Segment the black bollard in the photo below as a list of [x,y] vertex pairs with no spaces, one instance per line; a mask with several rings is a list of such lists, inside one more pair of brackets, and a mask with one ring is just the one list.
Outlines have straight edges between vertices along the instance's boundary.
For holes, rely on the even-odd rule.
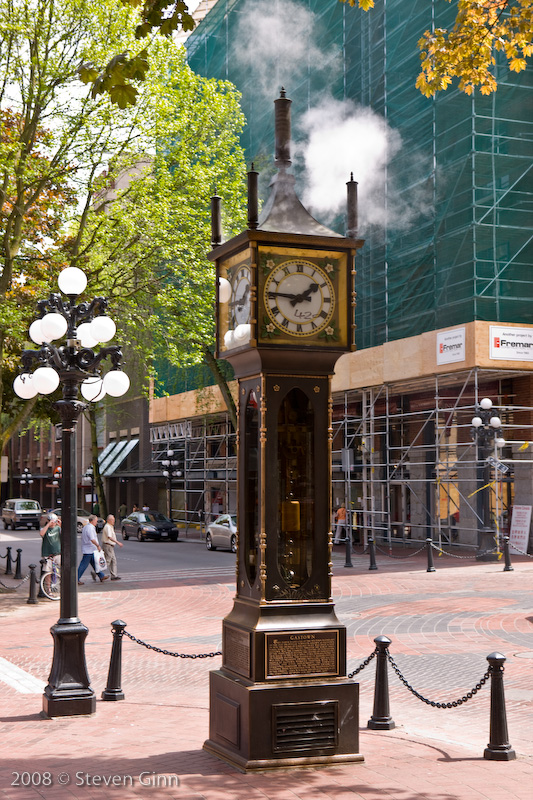
[[11,546],[7,546],[6,565],[5,575],[12,575],[12,565]]
[[346,539],[345,543],[346,547],[345,552],[345,559],[344,568],[352,568],[353,566],[351,559],[352,542],[351,541],[351,532],[346,527],[345,531],[346,535]]
[[389,730],[395,728],[395,723],[390,715],[389,702],[388,675],[388,647],[392,640],[385,636],[379,636],[374,639],[378,651],[376,658],[375,686],[373,712],[372,716],[368,722],[367,727],[374,730]]
[[376,562],[375,544],[373,537],[368,537],[368,541],[370,560],[369,570],[377,570],[378,568]]
[[14,578],[16,580],[21,580],[22,578],[21,565],[21,557],[22,549],[18,547],[17,551],[16,568]]
[[505,565],[503,571],[513,571],[514,569],[511,564],[509,542],[509,536],[503,536],[503,545]]
[[39,588],[37,596],[39,598],[47,598],[42,588],[41,582],[43,575],[45,571],[45,566],[47,559],[43,557],[40,561],[41,568],[40,569],[40,575],[38,580]]
[[431,536],[426,538],[427,562],[427,572],[436,572],[434,565],[433,558],[433,548]]
[[508,740],[508,735],[503,680],[504,664],[506,657],[496,651],[487,656],[491,671],[490,727],[490,741],[484,752],[484,759],[501,761],[514,760],[516,755]]
[[29,597],[26,604],[36,604],[38,603],[36,591],[38,581],[37,577],[35,573],[36,565],[31,563],[29,566],[30,570],[30,574],[29,583],[30,584],[29,591]]
[[109,701],[114,701],[123,700],[125,696],[121,688],[122,640],[126,623],[121,620],[117,620],[111,623],[113,630],[113,641],[107,683],[106,689],[102,692],[102,700]]

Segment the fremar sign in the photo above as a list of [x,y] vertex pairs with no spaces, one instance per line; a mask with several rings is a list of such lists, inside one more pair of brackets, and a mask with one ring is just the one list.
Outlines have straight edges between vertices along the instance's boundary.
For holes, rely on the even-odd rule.
[[436,346],[437,346],[436,357],[437,365],[441,365],[446,364],[464,361],[466,356],[465,345],[465,328],[461,327],[455,329],[437,333]]
[[497,360],[533,361],[533,328],[513,328],[502,326],[490,326],[490,358]]

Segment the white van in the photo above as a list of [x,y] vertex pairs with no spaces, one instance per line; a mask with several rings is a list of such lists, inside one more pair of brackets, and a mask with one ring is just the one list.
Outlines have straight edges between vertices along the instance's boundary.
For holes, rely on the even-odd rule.
[[40,517],[42,512],[40,504],[38,501],[28,499],[17,498],[7,500],[2,509],[2,518],[5,530],[11,527],[14,531],[17,527],[21,527],[30,529],[34,527],[38,530],[40,527]]

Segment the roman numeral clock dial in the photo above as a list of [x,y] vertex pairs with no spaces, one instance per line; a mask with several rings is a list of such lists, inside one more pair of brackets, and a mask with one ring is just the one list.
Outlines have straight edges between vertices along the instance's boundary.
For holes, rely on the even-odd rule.
[[262,301],[264,312],[262,336],[274,340],[280,336],[294,338],[303,344],[310,341],[325,343],[334,340],[338,331],[336,320],[337,304],[334,277],[338,269],[338,262],[334,260],[322,259],[320,265],[304,258],[294,258],[283,259],[279,257],[275,259],[263,259],[265,277],[262,294]]

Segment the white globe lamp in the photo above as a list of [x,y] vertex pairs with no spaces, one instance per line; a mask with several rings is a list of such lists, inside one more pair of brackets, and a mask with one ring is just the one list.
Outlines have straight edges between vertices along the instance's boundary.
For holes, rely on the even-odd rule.
[[77,337],[80,342],[82,347],[90,349],[94,348],[98,344],[98,340],[93,337],[91,323],[86,322],[81,324],[77,328]]
[[37,388],[34,386],[32,376],[31,374],[25,373],[16,377],[13,383],[13,388],[18,397],[25,399],[30,399],[36,396],[38,392]]
[[219,295],[219,301],[222,303],[226,303],[230,301],[232,291],[230,282],[225,278],[219,277],[218,281]]
[[490,426],[496,429],[501,427],[501,420],[498,416],[494,416],[490,418]]
[[59,274],[58,280],[58,284],[60,291],[69,296],[76,296],[82,293],[85,289],[87,285],[87,278],[84,272],[80,269],[76,267],[68,267]]
[[472,422],[471,423],[474,428],[478,428],[482,426],[483,422],[483,420],[478,416],[476,416],[472,418]]
[[94,376],[83,381],[80,388],[82,396],[89,402],[96,402],[101,400],[106,395],[106,391],[103,385],[103,381],[99,376]]
[[116,335],[116,324],[110,317],[103,315],[94,318],[90,324],[90,332],[92,337],[98,342],[102,342],[104,343],[109,341]]
[[106,392],[113,397],[119,397],[123,395],[128,391],[130,384],[130,379],[126,374],[120,370],[112,370],[106,374],[103,380],[103,385]]
[[68,323],[64,316],[55,312],[46,314],[40,321],[40,327],[42,335],[45,341],[51,341],[59,339],[65,335],[68,327]]
[[41,319],[37,319],[31,324],[29,328],[29,335],[33,342],[39,345],[41,345],[48,340],[44,337],[41,325]]
[[480,405],[483,410],[489,410],[491,409],[493,404],[491,400],[488,398],[484,398],[480,401]]
[[39,367],[34,372],[32,376],[33,384],[38,392],[41,394],[47,395],[53,393],[59,385],[60,380],[57,372],[51,367]]

